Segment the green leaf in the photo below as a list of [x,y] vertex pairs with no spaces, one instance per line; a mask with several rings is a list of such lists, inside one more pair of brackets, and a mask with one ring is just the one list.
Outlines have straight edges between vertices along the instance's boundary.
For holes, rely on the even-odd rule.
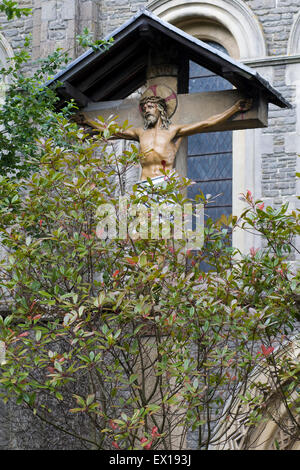
[[146,406],[146,412],[150,412],[153,413],[157,412],[162,408],[158,405],[152,404],[150,404]]
[[41,338],[42,334],[42,331],[41,330],[37,330],[35,336],[36,341],[39,342]]
[[132,374],[131,376],[130,374],[129,383],[131,384],[135,381],[137,380],[138,376],[137,374]]
[[58,400],[62,401],[63,400],[63,396],[62,393],[57,391],[56,393],[55,391],[55,395]]
[[87,406],[89,406],[95,399],[95,394],[91,394],[89,395],[88,396],[86,402]]

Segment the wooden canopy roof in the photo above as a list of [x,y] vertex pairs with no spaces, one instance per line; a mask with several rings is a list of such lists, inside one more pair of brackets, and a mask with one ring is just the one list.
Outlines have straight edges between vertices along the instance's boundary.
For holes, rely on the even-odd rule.
[[229,81],[243,93],[254,98],[262,94],[267,101],[283,108],[291,106],[281,94],[254,70],[235,60],[221,52],[170,24],[163,21],[147,10],[142,10],[108,36],[106,40],[113,38],[113,43],[108,49],[98,50],[90,49],[73,61],[50,80],[47,85],[59,84],[57,91],[62,101],[72,98],[82,107],[94,102],[115,100],[125,98],[145,83],[147,75],[147,67],[154,61],[163,63],[167,60],[180,68],[178,93],[186,93],[188,61],[191,60],[201,65]]

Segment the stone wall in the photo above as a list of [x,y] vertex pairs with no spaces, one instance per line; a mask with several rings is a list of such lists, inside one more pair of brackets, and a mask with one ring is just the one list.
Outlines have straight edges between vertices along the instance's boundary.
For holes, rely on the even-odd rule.
[[105,36],[111,33],[115,29],[122,25],[126,21],[130,19],[140,9],[146,6],[148,2],[141,0],[103,0],[101,6],[101,21],[103,29],[103,33]]
[[[23,47],[26,36],[32,34],[33,28],[33,16],[22,17],[13,21],[8,21],[4,13],[0,13],[0,31],[8,42],[14,51],[18,51]],[[33,0],[22,0],[18,2],[21,7],[32,8]]]
[[13,50],[16,51],[23,47],[26,36],[32,35],[32,56],[34,60],[44,57],[51,53],[57,48],[61,48],[68,52],[73,59],[82,53],[75,36],[81,33],[86,26],[93,34],[95,39],[99,39],[103,36],[100,7],[101,0],[19,0],[19,6],[33,9],[32,15],[8,22],[4,14],[0,14],[0,24],[1,32],[10,44]]
[[296,204],[296,171],[298,160],[297,155],[300,151],[297,147],[299,139],[299,122],[297,128],[297,109],[299,113],[299,102],[297,102],[297,85],[294,72],[292,80],[290,76],[291,66],[297,70],[300,77],[300,50],[296,51],[292,55],[288,49],[293,26],[299,10],[299,0],[246,0],[247,5],[251,8],[258,19],[264,34],[269,60],[257,64],[259,72],[267,78],[271,83],[292,105],[293,109],[283,109],[270,105],[268,128],[263,130],[264,134],[270,136],[268,149],[263,149],[261,173],[262,196],[268,203],[276,206],[289,200],[293,209]]
[[243,0],[251,9],[258,19],[260,23],[264,33],[267,45],[267,52],[269,56],[285,55],[287,52],[287,45],[295,15],[299,12],[299,0]]

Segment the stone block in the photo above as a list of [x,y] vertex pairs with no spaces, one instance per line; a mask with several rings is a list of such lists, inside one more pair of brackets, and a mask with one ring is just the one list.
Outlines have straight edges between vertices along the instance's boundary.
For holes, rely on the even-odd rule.
[[262,134],[260,138],[261,152],[263,154],[268,154],[268,153],[272,154],[273,152],[273,135],[269,134],[265,133],[267,134]]
[[271,198],[280,196],[279,195],[279,191],[277,190],[264,190],[264,189],[263,187],[262,196],[267,198],[269,197]]
[[41,35],[41,26],[39,25],[37,25],[34,30],[34,32],[32,40],[32,44],[33,48],[39,48]]
[[45,2],[44,0],[41,7],[41,17],[42,21],[44,21],[55,20],[57,16],[57,5],[56,1],[52,0],[48,0]]
[[76,32],[76,24],[75,20],[69,20],[68,22],[67,20],[66,37],[69,39],[75,38]]
[[61,14],[62,19],[67,20],[71,20],[75,18],[76,12],[76,7],[77,1],[75,0],[64,0],[62,5]]
[[260,10],[265,9],[273,9],[276,5],[276,1],[274,0],[253,0],[251,3],[251,7],[254,9]]
[[52,40],[56,41],[59,40],[63,40],[65,38],[65,34],[64,30],[51,30],[53,31],[49,31],[49,39]]
[[5,36],[6,38],[10,38],[18,35],[19,31],[18,33],[18,30],[14,29],[7,31],[5,31]]
[[282,189],[281,192],[282,196],[293,196],[295,194],[295,190],[292,188],[288,189]]
[[33,21],[34,25],[37,25],[41,23],[41,10],[39,9],[37,9],[33,11]]
[[49,31],[54,30],[62,30],[66,29],[66,22],[65,22],[61,20],[56,20],[48,23],[48,27]]
[[80,19],[83,20],[91,19],[93,18],[94,10],[94,4],[90,1],[89,1],[82,4],[80,4]]

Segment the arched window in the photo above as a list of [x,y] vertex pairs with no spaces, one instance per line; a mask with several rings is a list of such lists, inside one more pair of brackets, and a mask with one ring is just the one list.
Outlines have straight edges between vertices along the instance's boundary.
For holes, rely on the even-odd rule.
[[[227,131],[223,132],[214,132],[197,134],[188,138],[188,147],[187,176],[197,183],[192,185],[188,192],[188,196],[193,199],[201,190],[206,198],[211,198],[211,202],[205,207],[205,215],[210,217],[214,220],[218,219],[222,214],[229,215],[232,213],[232,131]],[[226,80],[194,62],[190,62],[189,81],[189,93],[218,91],[232,88],[232,84]],[[227,52],[223,46],[213,41],[205,41],[210,45],[223,52]]]

